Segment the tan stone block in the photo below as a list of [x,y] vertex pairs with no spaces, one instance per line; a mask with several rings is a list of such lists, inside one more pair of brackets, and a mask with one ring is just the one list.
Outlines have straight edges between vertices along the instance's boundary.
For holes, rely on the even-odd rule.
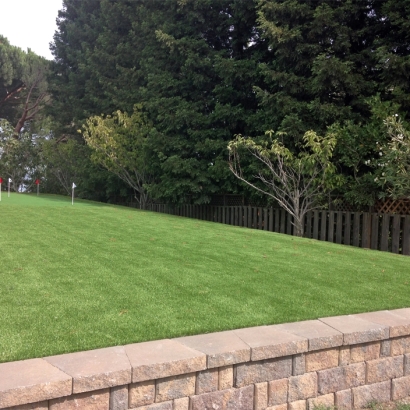
[[107,410],[109,407],[109,388],[97,391],[87,392],[76,394],[71,396],[65,397],[58,399],[54,399],[49,401],[49,410],[79,410],[77,409],[86,410]]
[[110,391],[110,405],[109,410],[127,410],[128,408],[129,398],[128,385],[124,385],[126,386],[116,386],[111,388]]
[[25,360],[0,364],[0,408],[10,407],[30,403],[34,403],[59,397],[71,395],[72,391],[72,378],[63,372],[42,359]]
[[130,384],[129,391],[129,404],[131,408],[141,406],[145,406],[151,404],[155,402],[155,381],[147,381],[143,382]]
[[333,348],[334,349],[321,350],[317,351],[309,352],[305,354],[306,366],[306,372],[311,372],[330,368],[337,367],[339,362],[339,349]]
[[366,379],[368,384],[376,383],[403,376],[404,372],[403,366],[404,358],[403,356],[395,356],[369,361],[367,363],[367,377]]
[[173,410],[189,410],[189,397],[183,397],[185,398],[174,399],[173,404]]
[[292,358],[290,357],[273,359],[256,362],[246,363],[235,365],[234,380],[234,387],[242,387],[256,383],[275,380],[290,377],[292,373]]
[[395,401],[403,399],[410,396],[410,376],[405,376],[400,378],[394,379],[392,381],[392,400]]
[[370,343],[362,344],[352,346],[350,351],[351,355],[350,359],[350,363],[356,363],[365,361],[378,359],[380,356],[380,342],[374,342]]
[[297,375],[301,375],[305,373],[306,371],[305,355],[304,353],[292,356],[292,375],[296,376]]
[[339,352],[339,366],[345,366],[350,364],[350,346],[341,346]]
[[126,352],[132,367],[132,382],[139,382],[200,371],[206,369],[206,355],[173,340],[168,339],[128,345],[124,346]]
[[191,410],[203,410],[207,409],[230,410],[249,410],[253,409],[254,401],[254,385],[238,389],[230,389],[208,393],[191,397]]
[[330,392],[330,394],[319,396],[315,398],[312,398],[308,399],[307,404],[308,410],[313,410],[318,407],[333,408],[335,404],[334,394]]
[[283,404],[288,402],[288,387],[289,381],[286,377],[286,379],[275,380],[268,383],[268,406],[275,406]]
[[312,398],[317,396],[317,375],[316,371],[311,373],[307,373],[303,375],[297,376],[293,376],[289,378],[289,382],[288,401],[292,402],[304,399]]
[[219,368],[219,376],[218,389],[221,390],[229,389],[233,387],[234,372],[232,364],[231,366],[227,366]]
[[266,410],[288,410],[288,405],[287,403],[285,404],[278,405],[267,407]]
[[384,325],[389,326],[390,330],[390,334],[389,335],[391,338],[410,334],[410,309],[397,309],[399,310],[384,311],[372,312],[355,315],[356,316],[372,322],[377,323]]
[[306,410],[306,400],[300,400],[298,401],[289,403],[288,406],[288,410]]
[[253,386],[255,386],[254,397],[254,410],[265,410],[267,406],[268,400],[268,385],[267,381],[262,383],[257,383]]
[[276,325],[277,329],[295,334],[308,339],[308,349],[309,351],[326,349],[343,345],[343,334],[333,328],[318,320],[309,320],[305,321]]
[[250,347],[243,341],[232,331],[228,331],[178,338],[173,340],[180,342],[184,345],[201,352],[207,355],[207,369],[245,362],[250,360]]
[[48,401],[44,401],[42,402],[32,403],[28,404],[15,406],[6,408],[4,410],[49,410]]
[[272,358],[282,357],[306,352],[308,349],[308,339],[290,333],[278,330],[277,326],[265,326],[241,329],[234,331],[236,335],[251,347],[251,361],[257,361]]
[[391,356],[391,340],[385,340],[381,341],[381,347],[380,356],[383,357],[387,357]]
[[389,327],[387,326],[375,323],[365,320],[353,315],[348,315],[344,316],[340,316],[318,319],[321,321],[337,330],[343,334],[343,345],[349,345],[358,344],[387,339],[389,338]]
[[365,384],[365,363],[358,363],[326,370],[318,371],[318,394],[326,394],[359,386]]
[[145,406],[140,407],[139,406],[137,410],[173,410],[173,401],[166,401],[168,402],[157,403]]
[[158,379],[156,382],[156,389],[155,402],[161,402],[166,401],[193,395],[195,394],[195,384],[196,380],[195,373],[190,373],[177,376],[174,376],[162,379]]
[[44,359],[48,362],[73,378],[73,394],[78,393],[91,391],[119,385],[124,385],[131,382],[131,366],[123,346],[119,346],[114,347],[47,357]]
[[219,375],[218,368],[214,368],[209,370],[205,370],[197,373],[196,384],[196,388],[195,393],[196,395],[210,392],[218,390],[218,377]]
[[362,408],[367,407],[369,403],[373,402],[382,403],[390,401],[391,393],[391,381],[384,381],[384,382],[352,388],[353,400],[353,404],[354,408]]
[[407,337],[402,337],[394,339],[392,339],[391,344],[391,352],[392,356],[396,356],[401,355],[408,353],[410,353],[410,337],[406,336]]
[[410,354],[405,354],[404,357],[404,375],[410,375]]
[[338,391],[334,393],[335,397],[335,407],[339,410],[351,410],[353,405],[352,401],[353,401],[352,393],[351,389],[347,389],[347,390]]

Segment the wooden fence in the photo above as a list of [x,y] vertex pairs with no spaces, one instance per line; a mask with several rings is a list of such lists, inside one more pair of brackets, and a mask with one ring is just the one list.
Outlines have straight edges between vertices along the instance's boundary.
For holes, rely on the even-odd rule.
[[[314,239],[359,247],[391,252],[410,256],[410,215],[383,214],[360,212],[322,211],[310,211],[305,218],[305,237]],[[159,204],[148,205],[148,210],[214,222],[293,235],[292,217],[283,209],[242,206],[234,206],[184,205],[176,207]]]

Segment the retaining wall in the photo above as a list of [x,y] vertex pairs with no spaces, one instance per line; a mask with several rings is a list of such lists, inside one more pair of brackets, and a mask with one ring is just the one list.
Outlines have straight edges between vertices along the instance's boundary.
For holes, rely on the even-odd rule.
[[74,409],[123,410],[128,409],[151,410],[266,410],[309,410],[318,405],[335,406],[341,409],[362,408],[372,401],[383,402],[399,400],[410,396],[410,308],[336,317],[287,324],[249,328],[209,334],[148,342],[42,358],[0,364],[0,408],[19,410],[37,409],[64,410]]

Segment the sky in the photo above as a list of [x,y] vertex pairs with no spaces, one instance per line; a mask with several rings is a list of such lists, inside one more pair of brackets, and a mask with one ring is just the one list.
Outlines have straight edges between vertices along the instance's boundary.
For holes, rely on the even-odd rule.
[[25,51],[29,48],[37,54],[52,61],[53,57],[49,49],[49,43],[52,42],[54,33],[56,30],[56,21],[58,10],[62,9],[62,4],[63,0],[0,0],[0,34],[8,38],[10,44],[21,48]]

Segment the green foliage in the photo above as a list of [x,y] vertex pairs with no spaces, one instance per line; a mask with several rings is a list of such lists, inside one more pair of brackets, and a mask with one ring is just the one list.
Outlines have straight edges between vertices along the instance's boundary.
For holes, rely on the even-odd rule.
[[0,175],[6,180],[11,177],[12,182],[11,187],[16,192],[23,186],[28,192],[32,189],[35,179],[44,173],[44,166],[41,160],[41,142],[44,136],[40,135],[34,135],[27,130],[21,133],[19,139],[14,138],[14,128],[10,123],[5,120],[0,120]]
[[[6,119],[14,125],[16,135],[19,134],[25,124],[41,117],[39,114],[47,101],[48,82],[47,78],[49,62],[31,51],[25,52],[19,48],[11,45],[5,37],[0,36],[0,118]],[[34,130],[33,123],[30,128]]]
[[148,170],[147,141],[150,136],[155,136],[156,131],[137,106],[136,106],[132,115],[128,115],[119,111],[107,116],[93,116],[86,120],[83,135],[86,142],[93,151],[91,156],[92,160],[114,173],[134,190],[136,198],[142,209],[148,202],[149,198],[146,189],[146,184],[150,184],[151,176]]
[[[336,137],[332,134],[328,134],[324,137],[319,136],[313,131],[307,131],[303,137],[303,143],[297,155],[293,153],[277,138],[273,138],[275,134],[272,130],[267,132],[269,139],[259,144],[249,137],[238,136],[227,145],[230,152],[230,168],[235,176],[253,188],[273,198],[282,207],[293,216],[296,235],[303,236],[304,230],[304,217],[307,212],[317,208],[321,203],[321,198],[324,194],[338,186],[343,182],[342,176],[336,174],[336,169],[331,160],[336,143]],[[246,178],[242,170],[240,153],[243,149],[253,156],[260,164],[262,168],[253,179]],[[285,133],[276,133],[278,137],[283,137]],[[262,186],[255,183],[255,178],[261,182]]]
[[384,187],[388,195],[394,198],[410,198],[410,136],[409,125],[402,122],[397,114],[387,118],[384,122],[388,139],[387,143],[377,143],[379,158],[372,163],[378,169],[375,173],[376,177],[375,181]]

